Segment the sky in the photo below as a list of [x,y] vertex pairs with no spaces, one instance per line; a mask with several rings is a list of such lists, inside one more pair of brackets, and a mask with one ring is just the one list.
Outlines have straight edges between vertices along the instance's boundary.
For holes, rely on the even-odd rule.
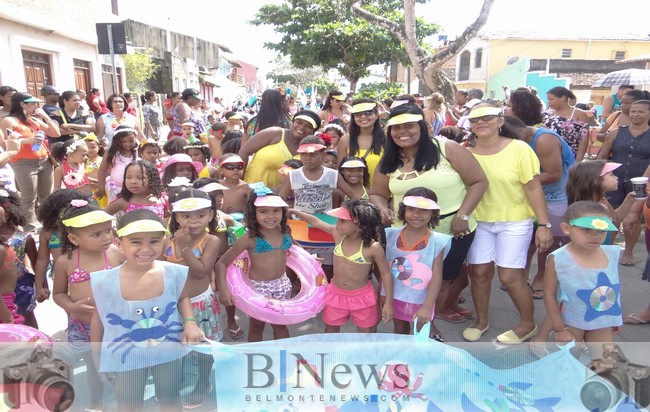
[[[276,57],[276,53],[263,48],[264,41],[278,40],[278,35],[269,27],[258,27],[247,24],[262,5],[270,3],[280,4],[283,0],[241,0],[237,2],[194,0],[119,0],[120,17],[132,19],[192,35],[222,44],[232,49],[235,58],[256,65],[262,73],[269,71],[274,66],[270,62]],[[532,30],[545,33],[551,33],[558,30],[580,33],[602,33],[602,29],[650,35],[650,28],[647,24],[647,17],[650,13],[650,0],[617,0],[613,8],[611,0],[578,1],[574,0],[495,0],[485,29],[496,30]],[[483,0],[430,0],[424,5],[418,5],[417,14],[428,21],[437,23],[442,26],[442,31],[452,39],[461,33],[479,14]],[[618,11],[623,15],[617,18],[609,19],[606,14]],[[180,4],[182,9],[175,10]]]

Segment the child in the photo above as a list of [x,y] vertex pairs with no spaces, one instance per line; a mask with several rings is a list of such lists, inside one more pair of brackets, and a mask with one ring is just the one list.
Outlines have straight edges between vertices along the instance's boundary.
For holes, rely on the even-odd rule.
[[58,190],[62,188],[75,189],[88,194],[92,193],[93,186],[86,172],[85,166],[88,150],[84,140],[77,140],[71,139],[64,142],[58,142],[52,145],[51,152],[52,156],[57,160],[59,164],[54,170],[54,190]]
[[327,134],[331,137],[331,142],[329,148],[333,150],[337,150],[337,147],[341,137],[345,134],[345,130],[339,125],[335,123],[329,123],[323,128],[323,132]]
[[184,138],[179,137],[175,137],[168,140],[163,146],[163,152],[168,156],[172,156],[180,153],[184,153],[184,147],[187,143]]
[[209,133],[208,143],[212,156],[210,163],[214,165],[217,163],[222,154],[221,149],[221,141],[223,140],[226,129],[226,125],[221,122],[216,122],[211,125]]
[[188,121],[181,124],[181,130],[182,136],[181,136],[185,141],[186,143],[190,143],[196,141],[194,140],[198,140],[195,135],[194,130],[194,123]]
[[88,150],[87,155],[85,166],[86,174],[92,182],[96,183],[98,178],[98,169],[101,162],[104,150],[99,143],[98,139],[94,133],[89,133],[84,139],[84,141]]
[[[116,373],[113,385],[118,410],[142,410],[144,391],[149,374],[153,375],[156,397],[161,410],[180,410],[179,399],[182,371],[182,360],[187,350],[180,344],[199,343],[205,336],[195,320],[186,285],[188,267],[158,260],[163,251],[164,237],[167,232],[158,216],[149,210],[141,209],[124,214],[119,221],[117,233],[119,246],[127,260],[118,267],[93,273],[91,283],[95,306],[91,321],[91,341],[101,343],[101,351],[93,345],[95,359],[99,372]],[[141,336],[154,336],[158,338],[149,340],[143,346]],[[128,332],[137,324],[139,334]]]
[[223,210],[227,214],[237,213],[244,213],[246,210],[246,205],[251,191],[248,183],[242,180],[244,172],[245,163],[238,155],[229,153],[222,156],[219,165],[220,172],[224,178],[218,182],[230,190],[224,193]]
[[[358,199],[368,200],[369,196],[367,190],[369,187],[369,174],[366,162],[363,158],[355,157],[345,157],[342,161],[339,167],[339,172],[350,187],[353,192]],[[347,197],[343,200],[349,200]]]
[[[20,200],[17,193],[8,191],[0,188],[0,206],[4,211],[4,218],[0,226],[0,238],[7,239],[5,243],[15,252],[17,274],[15,288],[15,295],[14,302],[17,308],[16,313],[24,318],[24,324],[38,329],[38,325],[34,314],[34,310],[36,306],[36,282],[33,268],[36,263],[37,251],[35,241],[29,233],[18,229],[27,224],[27,219],[21,207]],[[43,278],[39,284],[43,285]],[[49,289],[47,294],[49,298]]]
[[62,212],[60,229],[62,254],[55,261],[54,272],[53,298],[56,304],[66,311],[68,315],[67,340],[73,352],[80,354],[86,364],[87,376],[90,398],[90,406],[88,410],[102,410],[102,402],[103,386],[98,376],[96,367],[90,354],[90,321],[94,307],[93,297],[90,285],[90,273],[118,266],[125,260],[117,247],[112,244],[113,238],[112,224],[114,217],[84,200],[72,200],[70,205]]
[[[215,232],[211,233],[219,238],[221,246],[217,258],[220,258],[236,240],[231,234],[231,230],[244,227],[240,223],[236,222],[233,217],[221,211],[223,205],[224,193],[228,188],[218,183],[218,179],[208,178],[200,178],[193,182],[193,187],[208,194],[212,200],[215,214],[215,219],[217,223]],[[228,330],[232,340],[239,340],[244,336],[244,332],[239,326],[236,321],[235,314],[235,305],[226,307]],[[213,284],[214,288],[217,289],[217,285]]]
[[[0,324],[24,324],[24,318],[17,313],[17,307],[15,304],[15,291],[17,279],[17,267],[16,252],[8,245],[3,240],[0,244],[0,294],[2,297],[2,301],[0,301]],[[4,222],[6,219],[6,214],[4,208],[0,206],[0,221]]]
[[334,249],[334,275],[331,282],[327,287],[326,301],[322,319],[326,323],[325,333],[339,333],[341,328],[351,317],[359,333],[371,333],[378,322],[377,295],[368,277],[374,264],[378,268],[385,293],[385,300],[380,304],[383,322],[389,322],[393,317],[393,284],[390,271],[384,250],[378,242],[380,240],[381,218],[378,208],[365,200],[353,200],[344,203],[341,207],[327,213],[339,219],[335,225],[330,225],[311,215],[292,209],[291,212],[315,227],[332,234],[336,245]]
[[162,180],[163,185],[167,187],[174,177],[186,177],[192,182],[196,179],[203,167],[201,163],[193,161],[191,157],[183,153],[179,153],[170,156],[165,164],[163,171]]
[[[411,322],[417,318],[421,326],[435,318],[435,303],[442,284],[443,259],[451,247],[451,236],[438,233],[433,231],[439,220],[439,207],[436,202],[437,197],[433,191],[421,187],[408,190],[398,208],[398,218],[405,223],[405,227],[385,228],[387,259],[391,264],[391,273],[395,279],[393,296],[394,318],[394,334],[411,334]],[[444,343],[442,335],[433,328],[430,337]]]
[[211,159],[211,153],[208,145],[199,141],[194,142],[189,144],[184,147],[185,153],[191,157],[193,161],[200,162],[203,167],[199,174],[198,178],[217,178],[218,174],[217,169],[207,162]]
[[157,214],[162,219],[166,219],[167,202],[167,198],[163,190],[162,184],[157,170],[153,164],[142,159],[138,159],[130,163],[125,169],[122,189],[118,197],[105,208],[105,212],[114,215],[119,212],[128,212],[142,208],[150,210]]
[[[248,250],[250,262],[249,276],[252,286],[264,295],[280,300],[286,300],[290,298],[292,290],[291,282],[286,274],[286,262],[287,250],[292,246],[292,240],[287,223],[287,204],[278,196],[273,194],[270,189],[258,184],[248,200],[245,220],[248,231],[217,261],[216,268],[219,295],[219,299],[226,307],[233,305],[233,297],[226,281],[226,269],[242,251]],[[248,338],[249,342],[261,341],[265,323],[250,316]],[[272,325],[274,339],[289,338],[289,332],[286,325]]]
[[561,224],[562,231],[572,239],[570,243],[551,253],[547,260],[544,283],[544,303],[555,333],[555,342],[613,342],[612,328],[622,326],[622,316],[618,270],[620,246],[603,245],[607,232],[616,230],[605,207],[593,201],[579,201],[570,205]]
[[[123,183],[124,168],[137,158],[136,141],[136,130],[128,126],[120,125],[116,129],[110,146],[105,156],[103,157],[98,170],[98,188],[96,194],[97,197],[108,196],[109,203],[115,199],[120,191]],[[105,176],[110,175],[108,179]]]
[[325,167],[332,169],[337,170],[338,166],[337,152],[333,150],[326,150],[324,153],[323,157],[323,161],[322,165]]
[[138,147],[138,154],[140,158],[149,162],[155,165],[160,174],[162,171],[163,165],[160,161],[160,148],[156,140],[148,139],[141,142]]
[[[177,195],[172,206],[172,214],[169,226],[172,233],[171,239],[165,240],[163,258],[167,261],[187,266],[189,270],[186,288],[192,305],[194,318],[198,319],[198,325],[208,339],[221,341],[222,335],[219,325],[219,305],[213,288],[214,280],[214,268],[221,245],[219,239],[210,233],[217,231],[211,199],[208,194],[196,189],[189,189]],[[184,404],[184,408],[191,409],[198,408],[204,404],[210,391],[210,373],[213,361],[212,355],[195,353],[199,361],[199,371],[195,387]]]

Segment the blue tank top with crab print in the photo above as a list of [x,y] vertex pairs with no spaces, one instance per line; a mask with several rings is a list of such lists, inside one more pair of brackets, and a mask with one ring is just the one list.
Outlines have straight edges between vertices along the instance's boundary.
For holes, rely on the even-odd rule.
[[91,277],[91,284],[98,313],[104,329],[99,368],[99,372],[122,372],[149,367],[169,362],[180,358],[188,354],[187,347],[182,346],[183,323],[177,305],[187,279],[188,267],[163,261],[156,261],[156,265],[163,265],[164,290],[160,296],[147,300],[125,300],[121,295],[119,283],[119,273],[122,265],[112,269],[94,272]]

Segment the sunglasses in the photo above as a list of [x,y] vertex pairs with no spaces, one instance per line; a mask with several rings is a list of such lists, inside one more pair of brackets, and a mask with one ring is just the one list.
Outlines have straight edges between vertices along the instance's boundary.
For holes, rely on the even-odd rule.
[[228,164],[221,166],[225,169],[231,171],[238,170],[242,170],[244,169],[244,165],[242,164]]
[[479,117],[477,118],[472,118],[468,119],[471,125],[479,122],[480,121],[489,122],[501,116],[493,115],[488,115],[486,116]]
[[376,111],[372,110],[368,110],[366,111],[365,111],[354,113],[354,116],[362,117],[363,116],[370,117],[374,115]]

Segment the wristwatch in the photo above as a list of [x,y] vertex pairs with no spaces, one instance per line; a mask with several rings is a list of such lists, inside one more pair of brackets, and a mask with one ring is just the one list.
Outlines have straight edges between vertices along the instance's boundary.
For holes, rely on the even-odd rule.
[[538,227],[545,227],[549,229],[551,229],[552,225],[551,223],[538,223]]
[[464,221],[468,221],[470,217],[469,215],[456,214],[456,218],[457,217]]

